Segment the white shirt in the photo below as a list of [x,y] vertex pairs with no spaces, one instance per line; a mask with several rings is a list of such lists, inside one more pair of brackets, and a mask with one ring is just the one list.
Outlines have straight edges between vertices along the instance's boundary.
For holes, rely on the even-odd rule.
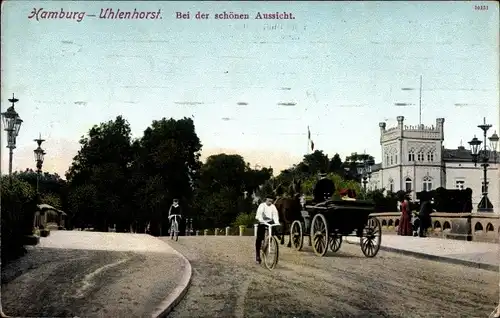
[[269,205],[269,207],[265,202],[260,204],[257,210],[255,219],[256,218],[260,223],[268,222],[272,220],[274,223],[279,224],[279,217],[277,209],[274,204]]

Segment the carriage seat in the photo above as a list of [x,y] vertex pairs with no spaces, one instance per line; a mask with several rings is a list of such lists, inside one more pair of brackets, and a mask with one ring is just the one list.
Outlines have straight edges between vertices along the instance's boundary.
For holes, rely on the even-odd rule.
[[307,200],[305,204],[305,206],[326,206],[331,202],[334,200],[329,199],[324,201],[318,202],[317,202],[313,200]]

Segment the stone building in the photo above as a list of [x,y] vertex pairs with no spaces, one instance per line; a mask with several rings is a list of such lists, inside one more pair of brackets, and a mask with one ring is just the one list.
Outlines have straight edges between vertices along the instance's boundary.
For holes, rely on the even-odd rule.
[[[381,152],[382,162],[374,165],[372,169],[372,174],[367,186],[369,189],[382,188],[395,192],[402,190],[411,191],[414,200],[417,192],[444,187],[448,189],[460,189],[471,188],[473,192],[473,205],[475,210],[482,196],[483,171],[479,164],[475,167],[472,159],[471,152],[461,145],[456,149],[447,149],[443,147],[445,118],[437,118],[435,124],[431,126],[420,125],[416,126],[405,126],[403,116],[397,116],[397,127],[387,128],[385,122],[379,123]],[[497,214],[500,210],[500,193],[498,153],[494,152],[492,156],[488,170],[488,196]]]

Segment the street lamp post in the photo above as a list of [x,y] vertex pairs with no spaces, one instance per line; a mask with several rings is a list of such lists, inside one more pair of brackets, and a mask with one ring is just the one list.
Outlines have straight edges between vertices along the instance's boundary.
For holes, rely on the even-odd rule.
[[23,121],[15,110],[15,103],[19,101],[13,94],[12,98],[7,100],[13,104],[8,108],[6,112],[1,113],[3,120],[5,128],[4,129],[7,133],[7,147],[9,150],[9,182],[12,183],[12,167],[13,151],[16,147],[16,139],[19,133],[20,128]]
[[[478,161],[483,169],[483,178],[482,197],[478,205],[477,212],[493,212],[493,206],[491,202],[488,197],[488,190],[487,171],[492,153],[496,159],[496,154],[499,138],[496,132],[489,138],[490,144],[488,148],[487,143],[487,132],[493,125],[486,124],[486,120],[484,117],[482,125],[478,125],[478,129],[479,128],[483,130],[484,143],[475,136],[472,140],[468,142],[471,148],[471,155],[475,166],[477,166]],[[480,145],[483,144],[483,148],[481,150]]]
[[363,162],[362,173],[362,182],[365,195],[366,197],[367,185],[367,184],[371,176],[372,170],[371,172],[372,167],[374,164],[374,160],[370,158],[364,158]]
[[[13,183],[12,182],[12,163],[13,151],[16,147],[16,138],[18,135],[21,125],[23,121],[20,119],[19,114],[15,111],[14,104],[20,100],[15,98],[13,93],[12,99],[7,100],[13,104],[8,108],[6,112],[1,112],[0,115],[2,117],[4,125],[4,130],[7,131],[7,148],[9,148],[9,184]],[[0,300],[0,317],[6,317],[3,311],[1,299]],[[0,267],[1,265],[1,259],[0,261]]]
[[34,150],[35,162],[36,162],[37,174],[37,182],[36,189],[37,197],[39,194],[39,182],[42,171],[42,167],[44,160],[45,151],[41,148],[41,144],[46,140],[42,139],[41,138],[41,134],[40,134],[38,139],[33,140],[37,143],[38,147]]

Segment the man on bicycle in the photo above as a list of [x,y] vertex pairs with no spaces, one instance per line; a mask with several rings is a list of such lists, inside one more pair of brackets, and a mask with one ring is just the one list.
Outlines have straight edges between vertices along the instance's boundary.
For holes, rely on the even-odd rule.
[[257,229],[257,236],[255,245],[256,249],[256,261],[259,265],[261,263],[260,252],[265,235],[265,231],[267,226],[263,223],[279,224],[279,217],[277,209],[275,205],[273,204],[274,200],[270,194],[266,198],[265,202],[260,204],[257,210],[255,219],[259,222]]
[[[168,218],[170,222],[170,228],[174,219],[170,217],[173,215],[179,215],[181,218],[182,214],[182,210],[179,204],[179,200],[177,199],[173,199],[173,202],[169,209]],[[171,234],[172,236],[172,233]]]

